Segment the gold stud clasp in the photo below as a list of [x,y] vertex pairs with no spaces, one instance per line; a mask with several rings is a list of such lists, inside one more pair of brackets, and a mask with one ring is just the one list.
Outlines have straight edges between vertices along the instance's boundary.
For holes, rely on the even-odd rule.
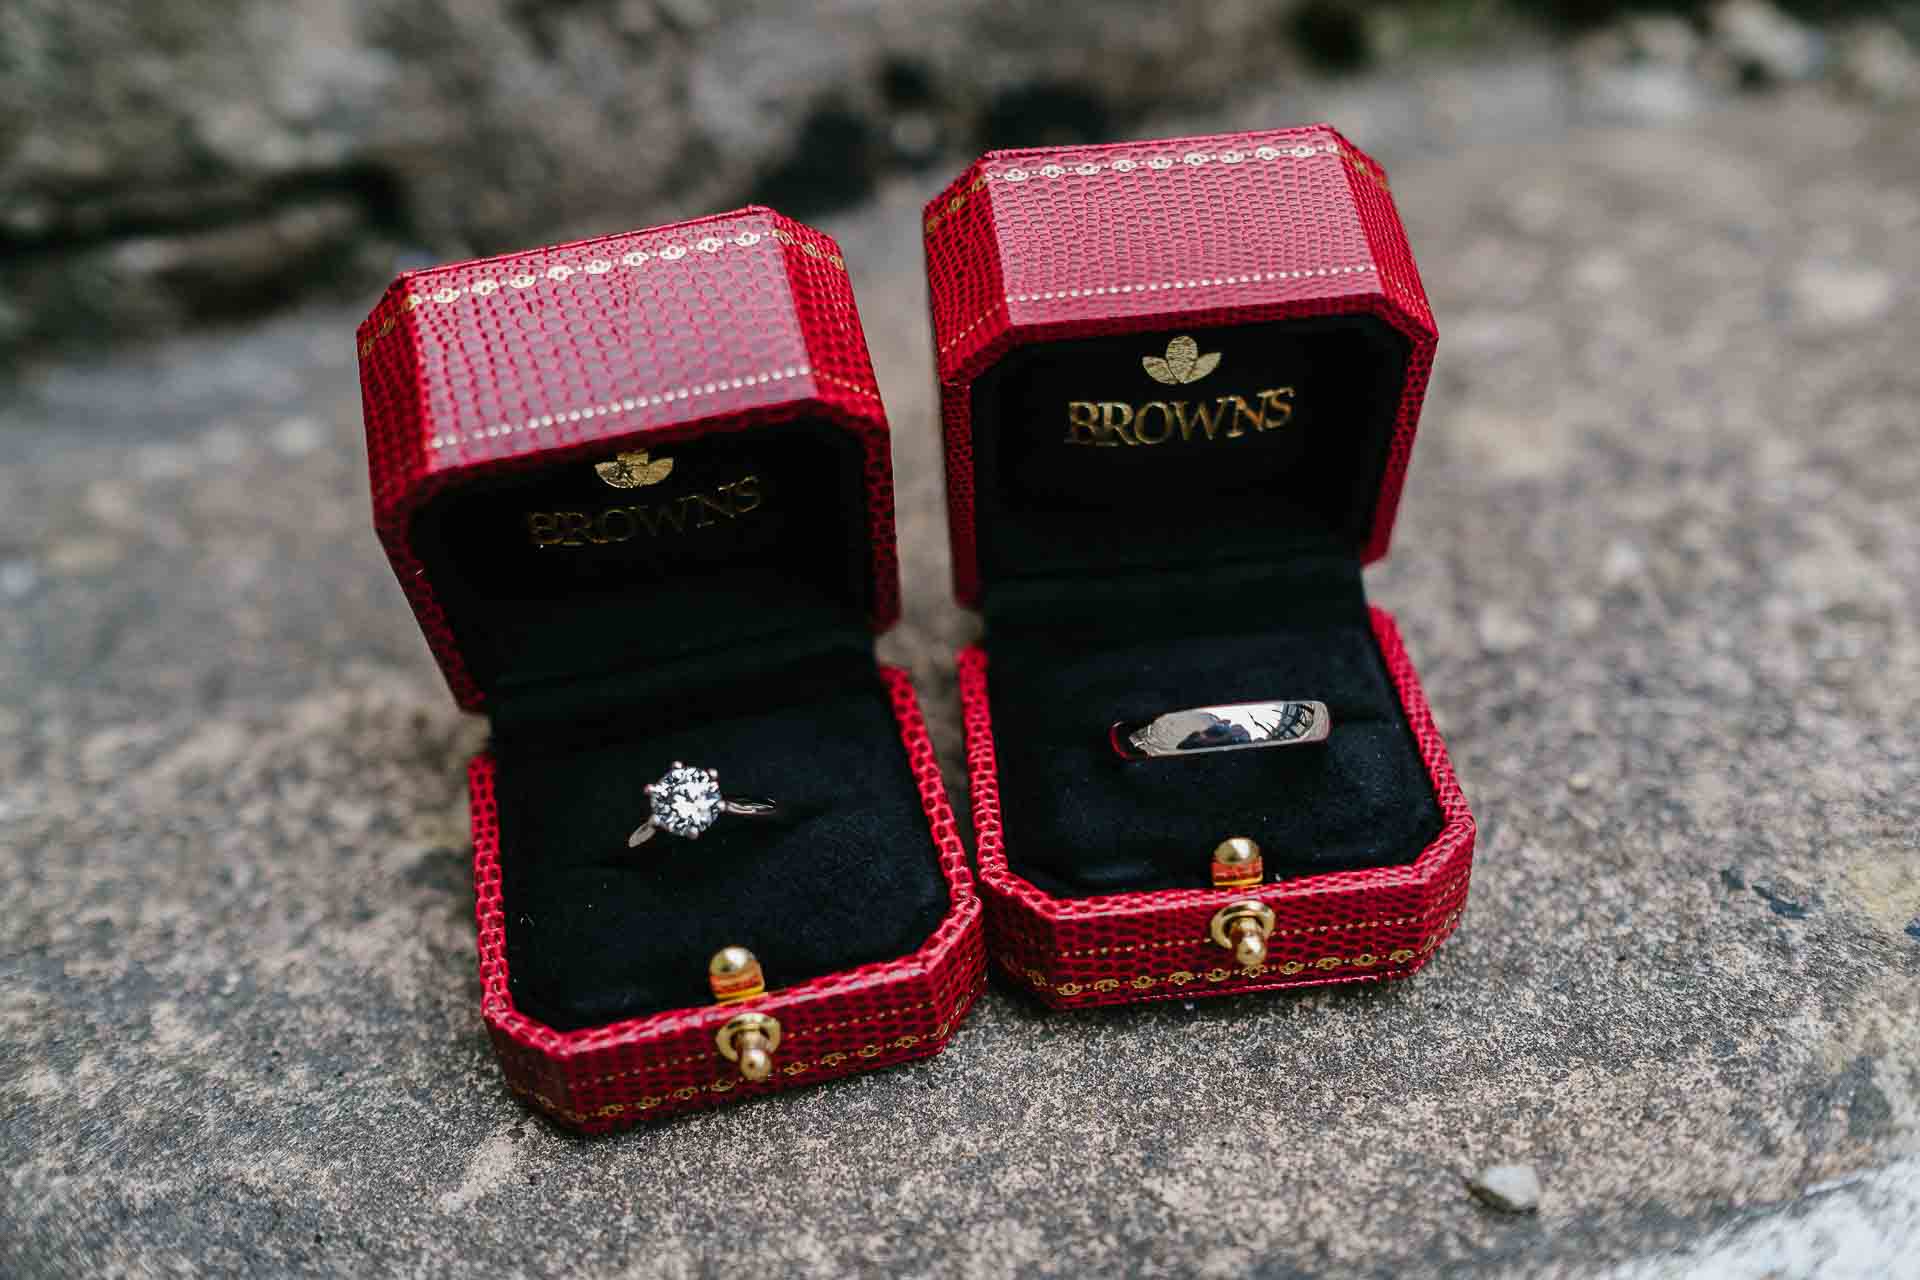
[[722,1003],[729,1003],[764,994],[765,989],[764,975],[760,964],[753,952],[743,946],[733,945],[724,948],[714,954],[709,963],[709,984],[715,999]]
[[1238,836],[1228,838],[1217,845],[1212,854],[1211,871],[1212,885],[1217,888],[1242,888],[1259,884],[1264,878],[1262,852],[1258,843],[1248,837]]
[[1272,908],[1253,899],[1231,903],[1216,913],[1210,923],[1210,936],[1217,945],[1232,952],[1238,964],[1249,969],[1263,965],[1267,956],[1267,941],[1274,928],[1275,918]]
[[722,1026],[716,1037],[716,1047],[726,1061],[737,1063],[741,1077],[748,1082],[763,1082],[772,1072],[772,1054],[778,1049],[781,1039],[781,1026],[777,1019],[767,1014],[752,1011],[739,1014]]

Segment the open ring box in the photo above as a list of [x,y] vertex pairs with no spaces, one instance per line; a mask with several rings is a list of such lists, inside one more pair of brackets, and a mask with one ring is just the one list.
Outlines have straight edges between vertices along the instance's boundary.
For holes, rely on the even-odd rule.
[[[899,598],[888,429],[843,260],[832,239],[764,208],[402,275],[358,331],[376,530],[459,705],[489,715],[491,741],[469,770],[484,1020],[512,1089],[569,1126],[598,1131],[927,1056],[941,1049],[983,985],[981,910],[916,700],[903,671],[876,665],[872,634],[896,620]],[[776,799],[780,817],[723,816],[696,841],[662,833],[633,850],[627,837],[650,813],[643,787],[679,761],[716,770],[724,792]],[[725,946],[749,947],[765,970],[766,994],[718,1005],[709,986],[709,959]],[[744,1078],[741,1017],[775,1042],[764,1080]]]
[[[943,423],[957,597],[983,611],[988,644],[959,655],[981,885],[994,963],[1052,1006],[1080,1006],[1408,976],[1455,926],[1466,898],[1475,827],[1392,619],[1366,602],[1361,569],[1386,551],[1434,351],[1435,325],[1383,172],[1339,134],[1325,126],[1156,142],[987,153],[927,206],[924,229]],[[1276,699],[1324,700],[1333,726],[1325,743],[1126,763],[1113,752],[1108,726],[1185,708]],[[1236,836],[1261,846],[1264,878],[1241,888],[1214,888],[1213,851]]]

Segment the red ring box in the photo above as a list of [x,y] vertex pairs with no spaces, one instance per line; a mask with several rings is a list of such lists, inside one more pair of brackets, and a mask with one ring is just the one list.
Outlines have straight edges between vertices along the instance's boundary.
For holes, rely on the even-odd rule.
[[[1466,900],[1475,828],[1412,666],[1389,615],[1367,603],[1360,569],[1386,552],[1435,347],[1435,325],[1383,171],[1332,128],[1316,126],[1235,135],[987,153],[925,208],[925,246],[944,433],[956,596],[984,613],[988,645],[959,654],[980,877],[994,962],[1051,1006],[1083,1006],[1400,977],[1416,972],[1455,926]],[[1334,726],[1325,744],[1128,763],[1114,757],[1107,726],[1183,707],[1281,698],[1326,700]],[[1243,968],[1215,934],[1216,912],[1249,899],[1273,912],[1265,962]],[[1255,889],[1213,889],[1208,864],[1217,841],[1252,836],[1263,848],[1267,879]]]
[[[943,1047],[984,981],[981,910],[918,706],[904,672],[875,663],[872,636],[898,616],[890,438],[843,259],[830,238],[763,208],[401,275],[358,331],[375,527],[459,706],[489,715],[491,744],[469,767],[483,1015],[511,1089],[565,1125],[596,1132],[927,1056]],[[696,841],[662,834],[629,851],[626,837],[649,813],[642,786],[679,760],[718,770],[723,791],[770,796],[786,809],[777,820],[725,815]],[[769,1078],[751,1083],[719,1048],[719,1031],[744,1011],[773,1016],[782,1029]],[[736,943],[756,952],[770,987],[763,995],[719,1006],[708,989],[709,956]]]

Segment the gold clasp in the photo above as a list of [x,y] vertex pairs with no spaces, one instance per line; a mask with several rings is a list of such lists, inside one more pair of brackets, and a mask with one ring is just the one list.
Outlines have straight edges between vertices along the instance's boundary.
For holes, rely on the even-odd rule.
[[1257,968],[1265,962],[1267,954],[1267,940],[1275,925],[1274,911],[1265,904],[1252,899],[1229,904],[1216,913],[1210,923],[1210,936],[1217,945],[1232,952],[1237,962],[1244,968]]
[[1212,852],[1211,877],[1214,888],[1244,888],[1259,884],[1264,877],[1262,853],[1260,846],[1252,838],[1235,836],[1220,842]]
[[765,1081],[772,1071],[772,1054],[778,1049],[782,1035],[779,1021],[770,1015],[757,1012],[744,1012],[734,1017],[721,1027],[716,1037],[716,1045],[721,1056],[728,1061],[737,1063],[741,1077],[749,1082]]
[[724,948],[714,954],[709,963],[709,978],[710,988],[717,1002],[729,1003],[763,994],[765,988],[763,971],[754,953],[744,947],[735,945]]

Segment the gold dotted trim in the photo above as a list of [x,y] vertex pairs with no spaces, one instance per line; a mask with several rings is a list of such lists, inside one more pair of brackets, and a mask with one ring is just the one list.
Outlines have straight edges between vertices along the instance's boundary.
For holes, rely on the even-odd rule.
[[1376,165],[1364,160],[1354,152],[1343,150],[1340,154],[1347,167],[1385,192],[1390,193],[1390,183],[1385,172]]
[[1383,964],[1403,965],[1434,950],[1458,922],[1458,911],[1417,949],[1402,948],[1383,953],[1367,951],[1352,956],[1328,955],[1305,961],[1295,960],[1243,968],[1216,967],[1198,971],[1181,969],[1162,976],[1140,974],[1129,979],[1107,978],[1055,984],[1040,969],[1030,968],[1015,973],[1037,990],[1069,998],[1113,992],[1125,987],[1142,993],[1163,986],[1180,989],[1198,981],[1216,985],[1235,979],[1255,979],[1268,976],[1295,976],[1310,970],[1329,972],[1343,968],[1370,970]]
[[[408,294],[397,303],[397,313],[409,313],[421,307],[452,304],[464,298],[487,298],[503,290],[520,291],[551,285],[565,285],[576,276],[597,277],[609,274],[621,267],[637,270],[654,261],[676,262],[693,254],[714,255],[730,247],[749,248],[768,238],[788,247],[796,246],[807,256],[845,270],[844,257],[811,241],[801,239],[782,228],[775,228],[764,234],[747,228],[730,236],[708,235],[695,240],[630,250],[614,258],[598,256],[578,265],[558,263],[537,271],[523,268],[507,276],[482,278],[463,285],[445,285]],[[377,342],[397,328],[399,315],[390,310],[373,332],[359,343],[359,356],[365,360]]]
[[1218,151],[1191,151],[1179,154],[1161,152],[1140,160],[1125,156],[1104,162],[1080,161],[1068,164],[1050,163],[1030,168],[1015,166],[1002,170],[984,171],[925,220],[924,229],[929,234],[964,208],[971,195],[995,181],[1015,184],[1064,178],[1093,176],[1105,173],[1146,175],[1182,169],[1192,169],[1214,164],[1233,166],[1249,162],[1274,162],[1282,160],[1301,160],[1333,155],[1349,156],[1347,151],[1336,143],[1327,142],[1279,147],[1265,144],[1249,149],[1229,148]]
[[938,349],[944,355],[963,340],[965,336],[1009,303],[1043,301],[1248,284],[1286,280],[1329,277],[1377,272],[1375,265],[1367,263],[1347,265],[1247,273],[1128,284],[1092,286],[1014,294],[993,303],[979,316]]
[[1113,954],[1143,950],[1211,944],[1211,938],[1201,937],[1149,942],[1108,947],[1075,949],[1056,952],[1057,956],[1062,958],[1075,956]]
[[[1402,917],[1346,924],[1338,924],[1287,930],[1275,930],[1268,937],[1274,938],[1344,931],[1353,931],[1418,923],[1421,917],[1416,914]],[[1097,948],[1090,948],[1062,951],[1054,954],[1063,957],[1109,954],[1149,949],[1200,945],[1212,943],[1210,937],[1202,937]]]
[[1007,306],[1008,300],[1003,298],[995,301],[973,321],[955,334],[953,338],[939,347],[939,351],[943,354],[955,347],[971,332]]
[[773,370],[606,402],[581,408],[531,416],[521,422],[505,422],[463,434],[455,432],[434,435],[428,439],[428,448],[437,450],[523,432],[532,432],[601,417],[615,416],[678,401],[774,382],[809,376],[838,386],[877,402],[880,398],[876,390],[801,364]]
[[816,379],[835,385],[869,399],[878,401],[880,397],[876,390],[863,384],[821,371],[816,371],[812,374]]
[[948,199],[945,205],[927,217],[924,224],[924,233],[931,234],[944,221],[957,214],[967,203],[972,194],[984,189],[989,179],[985,171],[975,176],[974,181]]
[[790,1033],[791,1038],[797,1038],[878,1020],[897,1017],[926,1008],[932,1007],[932,1002],[923,1002],[880,1011],[873,1014],[852,1018],[837,1022],[799,1028]]
[[[798,1028],[785,1033],[785,1039],[797,1039],[876,1020],[899,1017],[931,1006],[931,1002],[922,1002],[836,1022]],[[699,1053],[676,1058],[651,1061],[629,1069],[592,1078],[582,1083],[589,1085],[604,1083],[673,1066],[708,1060],[713,1056],[709,1053]]]
[[[645,1095],[629,1103],[608,1103],[583,1112],[566,1108],[544,1094],[508,1078],[507,1084],[512,1091],[541,1110],[575,1124],[633,1114],[644,1114],[669,1102],[688,1102],[705,1094],[724,1095],[746,1084],[739,1077],[724,1077],[702,1085],[684,1085],[659,1095]],[[886,1040],[869,1043],[852,1050],[829,1052],[812,1061],[789,1062],[779,1067],[781,1074],[792,1078],[823,1069],[837,1068],[852,1060],[872,1061],[890,1050],[902,1051],[930,1042],[936,1043],[947,1037],[955,1022],[951,1019],[938,1025],[929,1036],[908,1033]]]
[[[1423,917],[1419,913],[1404,916],[1361,922],[1276,930],[1269,934],[1270,938],[1324,934],[1332,932],[1352,931],[1419,923]],[[1211,944],[1210,936],[1194,939],[1181,939],[1106,947],[1066,950],[1055,953],[1059,957],[1113,954],[1150,949]],[[1433,894],[1435,899],[1443,900],[1458,889],[1465,877],[1440,886]],[[1451,918],[1457,920],[1458,912]]]

